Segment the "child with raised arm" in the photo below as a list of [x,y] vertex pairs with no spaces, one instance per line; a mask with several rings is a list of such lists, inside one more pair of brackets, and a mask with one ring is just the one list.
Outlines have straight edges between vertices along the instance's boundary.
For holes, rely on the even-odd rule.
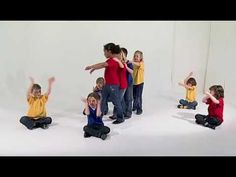
[[51,117],[47,117],[46,108],[46,103],[51,92],[52,84],[55,80],[55,78],[53,77],[49,78],[48,81],[48,89],[46,93],[42,95],[41,94],[41,86],[35,83],[34,84],[34,79],[30,77],[31,84],[28,90],[27,95],[27,100],[29,105],[29,109],[27,115],[28,116],[23,116],[20,120],[21,123],[31,130],[34,128],[36,128],[40,127],[44,129],[48,128],[48,125],[51,124],[52,120]]
[[82,99],[82,102],[83,100],[85,106],[84,110],[84,114],[87,115],[88,121],[87,125],[83,128],[84,132],[84,136],[85,138],[93,136],[96,137],[100,138],[103,140],[105,140],[107,136],[107,135],[110,131],[110,128],[106,126],[104,126],[101,115],[102,114],[101,111],[100,106],[101,108],[100,101],[100,97],[97,93],[93,92],[87,96],[87,99]]
[[105,68],[104,79],[105,77],[105,85],[103,90],[102,91],[102,99],[101,106],[102,114],[104,115],[106,104],[109,97],[110,99],[113,104],[117,109],[117,119],[112,123],[115,124],[119,124],[123,122],[124,122],[123,112],[121,102],[119,95],[119,88],[120,84],[119,79],[118,70],[121,66],[122,69],[124,66],[115,56],[119,54],[120,54],[121,50],[119,46],[120,45],[116,45],[113,43],[109,43],[104,46],[104,54],[107,59],[105,62],[100,63],[86,67],[85,70],[90,70],[90,74],[91,73],[96,70],[100,69]]
[[208,110],[208,115],[204,115],[198,114],[195,116],[196,120],[196,123],[213,129],[218,126],[222,124],[223,120],[224,101],[224,90],[222,86],[220,85],[214,85],[209,88],[210,92],[211,93],[207,92],[205,94],[207,95],[203,98],[202,102],[209,105]]
[[197,83],[195,79],[192,77],[193,73],[192,71],[185,79],[183,83],[182,82],[178,82],[180,83],[178,84],[186,89],[186,99],[183,99],[179,100],[179,104],[180,103],[177,107],[181,109],[193,109],[195,110],[197,105],[198,105],[197,101],[196,100],[196,87]]

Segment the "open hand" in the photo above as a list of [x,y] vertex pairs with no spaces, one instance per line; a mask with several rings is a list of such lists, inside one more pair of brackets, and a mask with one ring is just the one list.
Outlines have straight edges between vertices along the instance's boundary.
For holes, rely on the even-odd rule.
[[90,74],[91,74],[96,70],[94,68],[90,70]]
[[29,78],[32,84],[33,82],[34,84],[34,79],[31,77],[29,77]]
[[53,83],[55,81],[55,77],[50,77],[48,80],[49,83]]
[[83,103],[87,103],[87,99],[82,97],[81,96],[81,100]]
[[193,72],[191,72],[190,71],[189,76],[192,76],[193,74]]
[[91,66],[87,66],[86,68],[85,66],[85,70],[89,70],[93,68]]

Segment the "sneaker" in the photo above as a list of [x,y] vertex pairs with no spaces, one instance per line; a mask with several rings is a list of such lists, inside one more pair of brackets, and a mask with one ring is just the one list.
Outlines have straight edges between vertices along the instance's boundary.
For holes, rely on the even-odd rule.
[[105,140],[107,138],[107,134],[103,134],[99,137],[103,140]]
[[125,121],[123,120],[125,119],[118,119],[114,121],[113,124],[119,124]]
[[91,135],[85,132],[84,133],[84,138],[92,137],[91,136]]
[[205,125],[204,126],[212,129],[215,130],[215,126],[208,123]]
[[139,115],[141,115],[143,111],[140,109],[138,110],[137,110],[136,114]]
[[46,124],[44,124],[40,127],[43,129],[48,129],[48,125]]
[[134,108],[133,107],[132,111],[136,111],[138,109]]
[[178,104],[177,108],[182,109],[187,109],[187,106],[179,105]]
[[113,120],[117,119],[117,117],[113,115],[108,117]]
[[124,115],[124,118],[127,119],[131,118],[131,115]]

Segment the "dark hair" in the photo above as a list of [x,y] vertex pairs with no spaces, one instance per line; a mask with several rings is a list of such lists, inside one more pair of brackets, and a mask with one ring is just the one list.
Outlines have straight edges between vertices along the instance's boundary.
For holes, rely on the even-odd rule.
[[33,84],[31,92],[32,91],[35,89],[38,90],[41,90],[41,86],[37,84]]
[[220,97],[224,98],[224,90],[222,86],[220,85],[214,85],[209,88],[210,91],[214,91],[215,93],[214,97],[217,99],[222,98]]
[[192,86],[196,86],[197,84],[196,80],[194,78],[190,78],[188,79],[186,84],[191,84]]
[[105,45],[104,46],[104,50],[110,51],[112,54],[119,54],[121,51],[121,49],[119,45],[115,45],[114,43],[109,43]]
[[90,97],[92,97],[96,99],[97,101],[100,100],[100,96],[95,92],[90,93],[87,97],[87,99]]
[[96,79],[96,84],[100,83],[105,81],[103,77],[100,77]]
[[121,48],[121,52],[122,50],[127,58],[128,52],[129,51],[125,48]]

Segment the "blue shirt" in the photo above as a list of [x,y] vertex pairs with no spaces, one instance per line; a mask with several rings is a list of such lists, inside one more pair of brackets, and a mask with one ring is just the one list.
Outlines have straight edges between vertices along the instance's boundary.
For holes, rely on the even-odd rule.
[[88,120],[88,125],[92,125],[96,124],[100,125],[104,125],[101,117],[97,117],[96,113],[97,109],[95,109],[95,110],[90,107],[89,106],[89,110],[90,114],[87,116]]
[[[133,83],[133,79],[132,74],[131,74],[127,71],[126,75],[127,75],[128,86],[132,85]],[[129,68],[133,70],[133,65],[131,62],[130,64],[128,60],[126,63]]]

